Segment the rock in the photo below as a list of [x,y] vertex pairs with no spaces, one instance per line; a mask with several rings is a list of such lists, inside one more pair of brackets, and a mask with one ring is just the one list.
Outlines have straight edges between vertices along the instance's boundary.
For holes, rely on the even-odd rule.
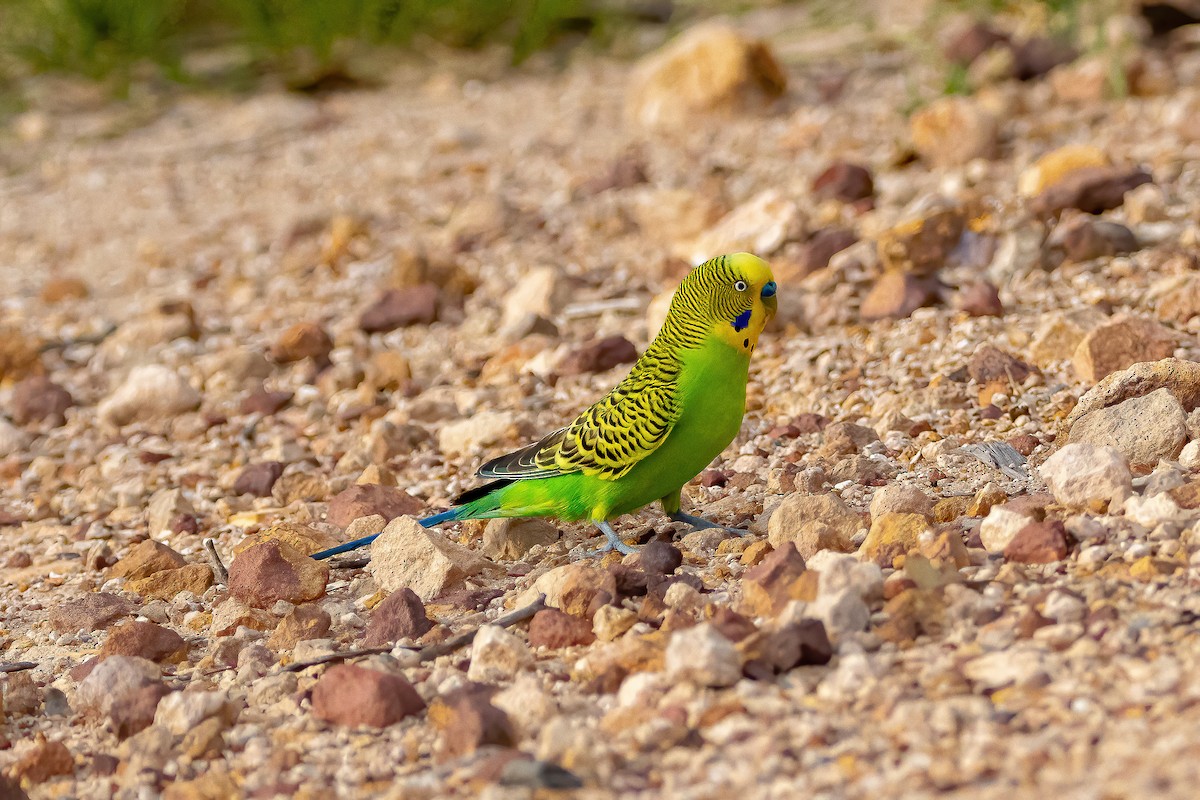
[[722,687],[734,685],[742,677],[742,666],[741,657],[736,647],[713,626],[706,622],[672,633],[665,654],[665,671],[670,681],[685,681],[707,687]]
[[967,225],[964,212],[956,207],[935,207],[910,217],[879,234],[876,244],[877,254],[885,270],[913,274],[923,278],[932,276],[945,265],[959,244]]
[[597,638],[601,641],[608,642],[617,639],[629,630],[637,621],[637,614],[632,610],[612,605],[603,605],[595,613],[593,620],[593,629]]
[[477,684],[470,684],[443,697],[437,697],[431,702],[428,715],[431,725],[441,733],[439,751],[445,758],[457,758],[469,755],[484,746],[510,747],[516,744],[517,737],[511,721],[506,713],[492,704],[489,699],[494,690],[490,687]]
[[301,322],[293,325],[281,332],[270,348],[270,356],[279,363],[290,363],[307,359],[311,359],[319,363],[326,362],[333,347],[333,342],[324,329],[315,323]]
[[692,124],[698,114],[716,112],[738,112],[762,107],[783,93],[786,87],[786,77],[765,42],[746,37],[724,23],[711,22],[694,25],[662,48],[646,57],[636,67],[630,80],[625,114],[640,125],[651,128],[669,128]]
[[778,613],[790,602],[797,599],[810,600],[815,598],[816,584],[810,577],[806,579],[806,564],[793,542],[786,542],[763,558],[761,562],[744,573],[742,583],[743,611],[758,617]]
[[846,422],[829,424],[825,429],[819,454],[825,457],[834,457],[859,453],[868,445],[879,440],[878,434],[871,428],[864,426]]
[[968,375],[974,382],[984,385],[999,381],[1007,385],[1011,383],[1018,385],[1022,384],[1028,376],[1034,372],[1033,368],[998,347],[985,343],[976,348],[967,366]]
[[1108,167],[1111,163],[1104,150],[1094,145],[1086,144],[1073,144],[1064,146],[1045,154],[1022,172],[1018,180],[1018,193],[1027,198],[1033,198],[1060,184],[1075,172],[1083,169]]
[[883,567],[891,567],[896,559],[920,548],[920,538],[929,533],[929,521],[925,515],[917,513],[907,513],[887,512],[873,519],[870,530],[859,550],[861,556]]
[[360,329],[367,333],[385,333],[401,327],[430,324],[437,319],[438,313],[439,288],[430,282],[402,289],[391,289],[386,291],[362,312],[359,322]]
[[48,421],[53,427],[61,426],[65,421],[65,412],[74,406],[74,400],[69,391],[44,376],[34,375],[19,382],[13,387],[10,406],[11,419],[18,425],[26,425],[37,422]]
[[547,266],[527,270],[513,287],[506,293],[503,305],[503,314],[500,328],[508,338],[512,338],[518,330],[526,325],[526,320],[539,317],[548,319],[558,314],[569,299],[570,291],[562,273],[558,268]]
[[[340,544],[340,540],[332,535],[304,524],[285,521],[278,521],[265,531],[246,538],[233,547],[233,553],[238,554],[251,547],[269,541],[278,541],[289,545],[302,553],[309,555]],[[359,518],[346,527],[347,538],[352,540],[380,531],[384,526],[385,522],[382,516],[368,516]]]
[[69,634],[102,630],[118,619],[135,614],[138,608],[127,600],[116,595],[102,592],[96,592],[54,604],[49,610],[47,619],[51,629],[58,633]]
[[990,509],[980,526],[980,539],[985,549],[990,553],[1001,553],[1014,539],[1021,530],[1033,521],[1030,517],[1017,511],[1007,508],[1003,505],[996,505]]
[[831,549],[843,552],[850,552],[855,549],[852,537],[864,526],[861,516],[849,508],[836,494],[813,495],[793,494],[786,497],[772,515],[768,524],[768,541],[777,549],[787,542],[793,542],[801,556],[809,559],[819,550]]
[[[40,732],[34,746],[23,753],[19,759],[9,767],[8,774],[17,781],[35,785],[43,783],[56,776],[69,775],[75,772],[75,761],[67,747],[60,740],[48,741]],[[15,797],[19,795],[11,794],[6,797]],[[21,795],[25,793],[19,790]]]
[[326,520],[329,524],[345,528],[356,519],[377,515],[388,521],[407,515],[419,514],[424,508],[424,503],[401,489],[375,484],[355,484],[334,496],[329,503]]
[[541,575],[529,590],[518,599],[517,605],[521,606],[533,601],[538,594],[545,594],[547,605],[578,617],[591,618],[599,607],[618,599],[617,581],[613,573],[591,562],[581,561],[554,568]]
[[185,496],[182,489],[177,488],[161,489],[152,496],[147,507],[146,515],[149,531],[153,535],[158,535],[170,530],[172,520],[179,514],[195,514],[195,510]]
[[86,282],[78,277],[70,276],[56,276],[48,279],[42,288],[39,298],[48,305],[54,305],[69,300],[85,299],[90,296],[90,291]]
[[[41,692],[31,673],[27,672],[14,672],[5,676],[2,684],[3,692],[3,713],[9,717],[31,715],[42,709],[42,701]],[[51,687],[48,691],[49,698],[49,692],[57,691]]]
[[880,275],[860,304],[860,315],[863,320],[868,322],[891,318],[897,319],[909,317],[917,309],[937,304],[939,300],[939,285],[935,279],[918,276],[909,272],[890,270]]
[[1117,405],[1092,411],[1075,421],[1068,434],[1068,442],[1111,446],[1122,452],[1128,461],[1131,469],[1141,472],[1150,470],[1162,459],[1175,459],[1187,441],[1187,417],[1180,403],[1165,387],[1141,397],[1132,398]]
[[268,608],[281,600],[297,604],[324,597],[330,569],[326,563],[314,560],[284,542],[272,540],[255,545],[238,554],[228,569],[229,574],[228,587],[232,596],[252,607]]
[[603,372],[621,364],[631,363],[637,360],[638,355],[636,347],[625,336],[615,335],[592,341],[565,355],[557,364],[556,371],[562,375],[573,375]]
[[1106,167],[1086,167],[1074,170],[1064,177],[1038,194],[1030,203],[1031,210],[1036,214],[1044,216],[1056,216],[1068,209],[1076,209],[1093,215],[1118,207],[1122,204],[1125,193],[1152,180],[1150,174],[1139,168]]
[[532,665],[533,657],[525,643],[514,634],[497,625],[483,625],[479,629],[472,643],[471,660],[467,675],[470,680],[488,683],[497,683],[511,680],[521,671]]
[[265,631],[274,629],[277,623],[276,619],[270,612],[249,606],[235,598],[230,597],[213,608],[210,633],[215,636],[229,636],[234,634],[240,626],[254,630]]
[[637,564],[649,575],[671,575],[683,564],[683,556],[679,549],[669,542],[656,539],[643,546],[637,556]]
[[815,619],[803,619],[780,626],[777,630],[759,633],[743,640],[739,646],[744,662],[744,672],[749,677],[762,680],[770,678],[799,666],[827,664],[832,659],[833,649],[823,623]]
[[571,646],[592,644],[596,638],[589,621],[551,608],[540,610],[531,620],[528,631],[529,647],[544,647],[554,649]]
[[815,231],[800,249],[798,260],[798,279],[828,267],[834,255],[850,247],[859,241],[858,236],[852,231],[838,227],[827,227]]
[[135,421],[169,418],[200,407],[201,395],[181,376],[166,366],[150,364],[133,368],[122,384],[98,405],[97,412],[100,418],[107,423],[121,427]]
[[429,601],[449,588],[458,585],[466,577],[480,573],[486,566],[485,562],[468,549],[451,541],[439,533],[423,528],[411,517],[402,516],[394,518],[371,545],[371,561],[367,569],[383,591],[396,592],[404,588],[411,588],[423,601]]
[[1005,559],[1019,563],[1036,564],[1050,563],[1064,559],[1069,551],[1064,524],[1056,520],[1047,520],[1042,522],[1031,522],[1019,530],[1003,550]]
[[761,192],[728,213],[709,229],[697,236],[686,252],[686,260],[698,264],[717,256],[729,253],[745,251],[768,257],[778,251],[785,243],[803,240],[806,229],[806,220],[798,204],[779,190],[768,189]]
[[873,197],[875,192],[874,182],[870,170],[860,165],[842,161],[833,163],[814,179],[811,186],[811,195],[820,200],[833,199],[845,203],[851,203]]
[[1054,38],[1043,36],[1033,36],[1016,43],[1013,48],[1013,77],[1022,81],[1028,81],[1045,75],[1056,67],[1073,62],[1078,56],[1078,52],[1069,44]]
[[165,570],[177,569],[186,566],[183,556],[166,545],[148,538],[136,545],[107,572],[107,579],[124,578],[128,581],[137,580]]
[[1171,330],[1151,320],[1132,316],[1120,315],[1093,329],[1086,334],[1076,349],[1072,359],[1073,368],[1080,379],[1094,383],[1119,370],[1123,370],[1139,362],[1155,362],[1171,357],[1174,353],[1177,337]]
[[466,455],[480,449],[498,444],[512,438],[516,432],[515,419],[511,413],[498,411],[481,411],[470,416],[444,425],[439,432],[438,441],[439,449],[448,457]]
[[1136,251],[1141,248],[1134,233],[1122,224],[1104,220],[1097,220],[1086,217],[1077,217],[1057,228],[1047,242],[1047,246],[1057,246],[1061,248],[1067,259],[1077,263]]
[[966,67],[997,45],[1005,46],[1011,41],[1007,34],[980,22],[974,22],[964,27],[955,30],[945,43],[942,50],[944,56],[947,60],[960,66]]
[[1049,314],[1035,332],[1029,350],[1031,361],[1042,367],[1048,367],[1060,361],[1071,359],[1083,338],[1090,331],[1107,320],[1104,314],[1097,309],[1085,308],[1074,312]]
[[1117,448],[1079,443],[1073,443],[1065,446],[1048,458],[1037,471],[1059,504],[1069,507],[1087,507],[1093,503],[1106,504],[1116,507],[1132,492],[1132,477],[1126,457]]
[[74,707],[82,715],[107,720],[119,737],[124,738],[149,726],[153,721],[157,703],[169,690],[159,682],[160,670],[154,663],[142,658],[118,655],[102,660],[80,683],[75,694]]
[[0,417],[0,459],[16,455],[24,451],[28,444],[29,438],[23,431]]
[[560,533],[555,525],[542,518],[507,518],[490,520],[484,530],[481,551],[482,555],[492,560],[519,560],[536,546],[549,546],[558,540]]
[[402,677],[352,664],[341,664],[329,668],[318,680],[312,690],[312,710],[316,717],[335,724],[350,727],[386,727],[425,710],[425,703],[410,683]]
[[847,634],[865,630],[870,619],[870,610],[855,587],[846,587],[831,591],[821,591],[815,601],[809,604],[805,610],[806,614],[821,621],[827,633],[835,638]]
[[154,723],[176,736],[183,736],[207,720],[214,719],[222,720],[223,727],[230,727],[238,718],[238,705],[223,691],[179,691],[167,695],[159,702],[155,715]]
[[937,99],[913,114],[910,120],[910,133],[914,149],[925,161],[942,168],[958,167],[978,158],[991,158],[995,153],[998,141],[998,123],[992,115],[973,99],[959,96],[945,96]]
[[241,470],[233,484],[232,491],[238,495],[250,494],[256,497],[271,497],[273,487],[284,471],[285,466],[282,462],[274,461],[268,461],[248,465]]
[[302,472],[294,471],[282,474],[272,485],[270,494],[280,506],[285,507],[298,502],[321,502],[329,499],[330,485],[325,476],[304,471]]
[[873,520],[888,512],[919,514],[929,519],[933,519],[934,500],[918,487],[904,484],[890,484],[877,490],[871,500],[870,507],[870,514]]
[[306,603],[295,607],[284,616],[267,641],[267,646],[277,652],[293,650],[299,642],[324,638],[329,632],[332,622],[330,614],[314,603]]
[[269,391],[260,388],[246,396],[240,403],[239,410],[242,414],[255,414],[263,416],[269,416],[275,414],[287,405],[294,398],[294,393],[286,391]]
[[992,284],[986,281],[975,281],[965,285],[956,297],[956,307],[973,317],[1003,316],[1004,310],[997,288]]
[[425,608],[420,597],[410,589],[404,588],[390,594],[373,611],[363,639],[363,647],[375,647],[394,643],[401,639],[418,639],[433,627],[433,622],[427,617]]
[[1096,411],[1121,404],[1130,399],[1146,396],[1160,389],[1166,389],[1179,403],[1185,411],[1191,411],[1200,406],[1200,363],[1171,358],[1156,361],[1136,363],[1125,369],[1110,373],[1085,393],[1079,400],[1062,425],[1068,431],[1079,419]]
[[1200,440],[1192,440],[1186,444],[1179,454],[1178,458],[1180,465],[1189,470],[1195,470],[1200,469]]
[[184,639],[172,630],[153,623],[130,620],[116,624],[109,630],[107,639],[99,654],[101,659],[117,656],[128,656],[141,658],[158,663],[178,663],[186,659],[188,647]]

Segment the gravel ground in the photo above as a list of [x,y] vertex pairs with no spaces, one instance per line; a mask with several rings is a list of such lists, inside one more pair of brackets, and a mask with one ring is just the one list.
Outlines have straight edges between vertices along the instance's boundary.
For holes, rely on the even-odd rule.
[[[1029,19],[997,24],[1013,34],[965,67],[972,95],[939,96],[947,70],[928,42],[970,44],[984,36],[946,18],[914,27],[887,3],[889,33],[784,7],[693,29],[634,63],[586,54],[511,70],[499,54],[451,55],[393,66],[376,87],[312,97],[260,92],[244,97],[187,93],[102,103],[89,88],[43,78],[35,107],[0,131],[0,558],[4,710],[0,768],[31,797],[798,797],[1189,797],[1200,776],[1199,602],[1200,434],[1200,53],[1185,30],[1154,41],[1132,13],[1103,23],[1105,46],[1022,82],[1006,77],[1028,61]],[[742,434],[684,494],[693,509],[751,534],[689,530],[648,509],[618,525],[641,554],[587,558],[597,534],[585,524],[462,523],[428,536],[408,520],[446,506],[482,461],[562,425],[617,381],[655,332],[672,289],[693,262],[741,248],[770,259],[780,285],[780,316],[759,342]],[[306,555],[394,521],[369,552],[373,565],[319,564]],[[551,608],[509,625],[492,624],[543,595]],[[484,625],[473,644],[419,652]],[[305,663],[367,646],[372,653]]]

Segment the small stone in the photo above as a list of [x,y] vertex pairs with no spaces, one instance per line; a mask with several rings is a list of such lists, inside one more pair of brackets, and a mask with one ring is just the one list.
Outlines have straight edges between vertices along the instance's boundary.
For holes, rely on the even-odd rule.
[[595,641],[596,637],[588,620],[567,614],[556,609],[548,608],[538,612],[530,622],[528,632],[529,647],[544,647],[554,649],[579,645],[587,645]]
[[373,611],[362,642],[365,647],[375,647],[396,642],[402,639],[418,639],[433,627],[433,622],[427,617],[424,605],[415,592],[407,587],[391,593]]
[[832,164],[813,180],[811,187],[812,195],[820,200],[834,199],[844,203],[851,203],[873,197],[875,190],[871,172],[861,165],[839,161]]
[[[47,741],[43,734],[38,734],[36,743],[9,767],[8,773],[13,779],[35,785],[43,783],[56,776],[73,774],[75,767],[74,759],[67,747],[60,741]],[[8,794],[4,797],[16,797],[20,795]],[[18,789],[21,795],[26,794]]]
[[470,416],[444,425],[438,435],[438,446],[442,453],[450,457],[460,456],[504,442],[516,434],[516,421],[511,413],[499,411],[481,411]]
[[74,706],[83,715],[107,720],[119,737],[124,738],[149,726],[153,721],[157,703],[169,690],[159,682],[160,670],[154,663],[142,658],[118,655],[103,659],[80,683],[75,695]]
[[286,391],[268,391],[264,389],[259,389],[246,396],[241,402],[239,409],[242,414],[255,414],[265,416],[273,415],[287,405],[294,398],[294,393]]
[[183,556],[166,545],[148,538],[136,545],[108,571],[107,579],[124,578],[128,581],[144,578],[161,571],[175,569],[186,566]]
[[1006,560],[1019,563],[1036,564],[1052,563],[1064,559],[1068,551],[1065,527],[1058,521],[1047,520],[1042,522],[1031,522],[1017,532],[1016,536],[1005,546],[1003,552]]
[[934,507],[934,500],[918,487],[904,484],[890,484],[878,489],[872,497],[869,510],[873,520],[886,513],[892,512],[914,514],[919,514],[929,519],[933,519]]
[[978,158],[992,158],[997,148],[999,127],[996,119],[976,101],[968,97],[948,96],[938,99],[914,113],[910,120],[910,133],[914,149],[926,161],[943,168],[956,167]]
[[324,329],[315,323],[301,322],[293,325],[281,332],[270,348],[270,356],[279,363],[289,363],[309,359],[319,362],[325,362],[333,348],[333,342]]
[[1113,222],[1082,217],[1063,224],[1057,228],[1047,244],[1060,246],[1067,259],[1074,262],[1083,262],[1137,251],[1140,247],[1136,236],[1126,226]]
[[802,557],[811,558],[816,552],[827,549],[851,553],[855,548],[853,537],[864,526],[861,516],[849,508],[836,494],[811,495],[793,494],[786,497],[772,515],[768,524],[768,541],[777,549],[787,542],[793,542]]
[[224,691],[179,691],[167,695],[160,701],[156,710],[154,723],[164,728],[174,736],[182,736],[207,720],[216,718],[222,721],[225,728],[237,721],[238,707]]
[[274,629],[277,623],[276,619],[270,612],[249,606],[237,599],[230,597],[213,608],[210,632],[213,636],[229,636],[234,634],[240,626],[254,630],[265,631]]
[[158,663],[178,663],[186,659],[188,647],[184,639],[172,630],[153,623],[130,620],[113,626],[108,633],[108,637],[98,656],[102,659],[114,656],[130,656],[142,658]]
[[239,553],[229,568],[229,593],[251,607],[268,608],[281,600],[297,604],[324,597],[330,569],[327,564],[314,560],[284,542],[271,540],[255,545]]
[[665,655],[665,671],[670,681],[687,681],[701,686],[714,687],[732,686],[742,677],[742,658],[734,644],[709,623],[700,624],[672,633]]
[[426,283],[402,289],[387,290],[362,313],[359,323],[360,329],[367,333],[384,333],[403,327],[414,325],[429,325],[437,319],[438,309],[439,289],[435,284]]
[[1110,374],[1089,390],[1080,398],[1063,424],[1068,431],[1081,418],[1100,409],[1115,406],[1133,398],[1143,397],[1159,389],[1167,389],[1186,411],[1192,411],[1200,405],[1200,363],[1172,358],[1168,358],[1157,361],[1137,363],[1125,369]]
[[638,356],[636,346],[623,336],[615,335],[590,342],[567,354],[559,362],[555,370],[562,375],[576,375],[590,373],[604,372],[616,366],[636,361]]
[[1179,563],[1150,556],[1144,556],[1130,565],[1130,574],[1134,579],[1145,582],[1151,582],[1159,578],[1173,575],[1181,567]]
[[754,679],[765,680],[799,666],[827,664],[832,659],[833,649],[823,623],[815,619],[803,619],[783,625],[775,631],[759,633],[743,640],[739,645],[744,661],[744,673]]
[[872,428],[847,422],[829,424],[824,430],[821,448],[818,452],[824,457],[832,457],[855,454],[860,452],[868,445],[880,439]]
[[865,630],[870,619],[870,610],[855,587],[846,587],[836,591],[822,592],[817,596],[816,600],[808,605],[806,613],[822,622],[827,633],[836,638],[844,634]]
[[1069,507],[1088,507],[1095,502],[1116,507],[1132,492],[1132,477],[1126,457],[1116,448],[1074,442],[1063,447],[1044,462],[1038,472],[1059,504]]
[[1187,440],[1187,416],[1178,400],[1165,388],[1160,388],[1142,397],[1131,398],[1116,405],[1095,410],[1077,419],[1069,430],[1068,442],[1111,446],[1124,454],[1132,470],[1147,471],[1153,468],[1161,459],[1176,459]]
[[453,691],[449,696],[435,698],[430,705],[428,715],[431,725],[441,732],[440,751],[446,758],[458,758],[472,753],[484,746],[510,747],[516,744],[517,737],[508,715],[491,703],[489,698],[493,691],[490,687],[474,684]]
[[394,518],[371,545],[371,561],[367,569],[383,591],[396,592],[406,587],[411,588],[423,601],[428,601],[449,589],[460,584],[466,577],[478,574],[485,569],[486,563],[470,550],[448,539],[440,533],[421,527],[417,521],[407,515]]
[[1015,538],[1019,532],[1033,521],[1029,516],[1009,509],[1002,505],[998,505],[990,509],[980,526],[980,539],[984,548],[990,553],[1002,553]]
[[956,306],[971,317],[1003,316],[1004,310],[997,288],[992,284],[986,281],[975,281],[965,285],[957,296]]
[[91,294],[86,282],[79,278],[71,276],[57,276],[49,278],[43,286],[39,296],[42,301],[49,305],[54,305],[69,300],[86,299]]
[[717,112],[736,112],[760,107],[782,94],[786,87],[786,78],[766,42],[747,37],[725,24],[710,22],[692,26],[662,48],[646,57],[637,65],[631,79],[626,102],[626,115],[644,127],[667,128],[693,124],[698,114]]
[[31,673],[27,672],[14,672],[3,677],[3,714],[10,716],[8,717],[30,715],[38,711],[42,705],[40,690]]
[[[921,214],[908,218],[879,234],[876,245],[878,256],[885,269],[885,277],[890,272],[910,274],[923,278],[930,278],[945,265],[961,241],[966,225],[966,217],[962,210],[956,207],[938,207]],[[928,281],[920,283],[932,291],[936,291],[936,282]]]
[[1091,214],[1098,214],[1120,206],[1127,192],[1152,180],[1150,174],[1139,168],[1105,166],[1101,167],[1084,167],[1073,171],[1032,199],[1031,208],[1034,213],[1043,216],[1056,216],[1068,209],[1076,209]]
[[1180,452],[1178,458],[1180,465],[1186,469],[1194,471],[1200,468],[1200,440],[1194,440],[1187,443]]
[[316,683],[312,691],[312,713],[320,719],[347,727],[386,727],[424,710],[426,704],[410,683],[402,677],[352,664],[341,664],[329,668]]
[[747,251],[766,257],[776,252],[787,242],[803,240],[806,227],[806,219],[795,199],[773,188],[762,191],[732,210],[694,240],[683,254],[690,263],[699,263],[729,252]]
[[525,643],[511,632],[497,625],[483,625],[479,629],[472,643],[471,660],[467,675],[470,680],[488,683],[497,683],[511,680],[524,669],[532,665],[533,657]]
[[1049,367],[1059,362],[1071,359],[1079,345],[1088,332],[1106,321],[1104,314],[1096,309],[1086,308],[1069,313],[1049,314],[1035,332],[1029,348],[1029,354],[1032,361],[1042,367]]
[[798,260],[799,277],[804,277],[827,267],[834,255],[850,247],[859,241],[858,236],[852,231],[838,227],[828,227],[815,231],[801,248]]
[[233,493],[239,495],[249,494],[256,497],[271,497],[273,487],[283,473],[285,466],[282,462],[274,461],[268,461],[249,465],[243,468],[238,475],[232,487]]
[[908,272],[890,270],[883,273],[876,281],[860,305],[860,315],[864,321],[874,321],[891,318],[899,319],[908,317],[917,309],[933,305],[939,301],[938,284],[935,279],[922,277]]
[[743,610],[757,617],[778,613],[790,602],[797,599],[810,600],[815,596],[815,585],[810,577],[806,579],[807,571],[805,561],[792,542],[786,542],[762,559],[761,563],[744,572],[742,584]]
[[545,594],[547,605],[573,615],[591,619],[599,606],[612,602],[618,598],[617,582],[612,572],[590,562],[575,562],[551,569],[539,577],[529,591],[518,600],[518,605],[523,606],[536,599],[537,594]]
[[1072,360],[1075,371],[1081,380],[1094,383],[1119,370],[1123,370],[1139,362],[1153,362],[1171,357],[1175,350],[1177,338],[1172,331],[1153,321],[1143,318],[1121,315],[1091,330],[1078,345]]
[[617,639],[629,630],[638,621],[636,612],[619,606],[609,605],[603,605],[596,611],[593,620],[593,629],[597,638],[601,641],[608,642]]
[[375,484],[355,484],[336,495],[330,500],[326,517],[327,522],[338,527],[345,528],[356,519],[377,515],[389,521],[405,515],[420,514],[425,505],[419,500],[401,489]]
[[199,407],[202,397],[184,378],[166,366],[150,364],[133,368],[124,382],[98,405],[97,412],[102,420],[112,425],[121,426],[136,421],[170,418]]
[[297,502],[321,502],[328,499],[330,492],[330,484],[324,475],[304,471],[284,472],[272,485],[270,494],[280,506],[285,507]]
[[61,426],[65,421],[65,412],[74,406],[74,400],[69,391],[44,376],[34,375],[19,382],[13,387],[10,407],[12,420],[18,425],[26,425],[37,422],[48,421],[53,427]]
[[540,546],[547,547],[559,540],[560,533],[557,527],[545,519],[534,517],[530,518],[506,518],[489,520],[484,530],[481,554],[494,561],[505,560],[519,560],[535,547]]
[[78,598],[55,603],[48,612],[48,622],[52,630],[58,633],[69,634],[102,630],[118,619],[129,616],[137,612],[137,607],[128,600],[112,594],[100,592],[93,592]]
[[649,575],[671,575],[682,565],[683,557],[679,549],[668,542],[656,539],[643,546],[637,556],[637,565]]
[[1034,369],[1010,354],[990,344],[981,344],[975,351],[967,366],[969,377],[978,384],[986,384],[999,381],[1008,384],[1021,385]]
[[982,22],[974,22],[967,26],[954,31],[943,47],[943,54],[947,60],[964,67],[969,65],[997,45],[1007,45],[1010,41],[1008,35]]
[[891,567],[895,559],[919,548],[921,539],[929,530],[929,523],[925,514],[888,512],[874,518],[870,530],[859,551],[862,557],[870,560],[882,567]]
[[[334,536],[304,524],[285,521],[278,521],[265,531],[246,538],[233,547],[233,553],[238,554],[251,547],[269,541],[278,541],[289,545],[302,553],[309,555],[337,545],[341,541]],[[383,518],[379,516],[359,518],[358,522],[367,522],[366,530],[360,532],[355,530],[355,523],[346,527],[347,538],[352,540],[380,531],[384,525]]]
[[330,614],[314,603],[306,603],[296,606],[283,617],[267,641],[267,646],[277,652],[293,650],[299,642],[323,638],[329,633],[332,622]]
[[1060,184],[1072,174],[1083,169],[1109,167],[1110,161],[1104,150],[1094,145],[1086,144],[1074,144],[1062,147],[1045,154],[1022,172],[1018,180],[1018,191],[1023,197],[1033,198]]
[[182,489],[177,488],[161,489],[152,496],[147,507],[146,516],[149,529],[151,535],[158,535],[170,530],[171,523],[178,514],[195,514],[195,510],[185,496]]

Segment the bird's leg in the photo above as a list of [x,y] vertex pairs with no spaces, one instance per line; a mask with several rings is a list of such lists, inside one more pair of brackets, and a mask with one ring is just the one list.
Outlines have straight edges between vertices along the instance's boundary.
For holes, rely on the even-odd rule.
[[749,531],[722,525],[703,518],[684,513],[681,511],[677,511],[668,515],[672,521],[687,523],[697,530],[704,529],[722,529],[741,536],[748,535]]
[[613,550],[623,554],[629,554],[636,553],[637,549],[624,543],[612,528],[610,524],[606,521],[594,520],[594,523],[600,531],[604,533],[607,538],[606,544],[595,550],[589,551],[588,554],[597,556]]

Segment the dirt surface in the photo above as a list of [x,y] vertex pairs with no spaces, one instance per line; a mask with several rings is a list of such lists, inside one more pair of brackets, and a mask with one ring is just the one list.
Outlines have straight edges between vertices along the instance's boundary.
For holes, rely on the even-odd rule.
[[[32,797],[661,797],[1192,797],[1198,776],[1200,470],[1200,343],[1200,54],[1187,37],[1150,41],[1138,17],[1116,15],[1103,27],[1112,45],[1026,81],[1005,78],[1003,46],[967,68],[974,94],[938,97],[946,67],[928,49],[957,36],[953,19],[913,26],[897,11],[886,30],[826,21],[789,6],[737,19],[747,52],[723,46],[735,78],[723,94],[679,82],[703,52],[656,48],[638,64],[577,52],[567,64],[508,69],[499,55],[447,55],[394,67],[377,87],[313,98],[265,91],[244,97],[188,93],[114,104],[66,82],[44,80],[37,105],[0,132],[0,555],[3,662],[35,665],[5,675],[2,767]],[[658,328],[670,292],[692,263],[743,248],[774,264],[781,312],[755,354],[742,434],[684,494],[694,512],[751,532],[693,531],[649,509],[616,525],[643,553],[591,559],[592,526],[458,523],[431,540],[406,521],[446,507],[483,461],[559,427],[615,383]],[[305,554],[380,528],[397,517],[372,550],[374,566],[320,566]],[[475,644],[424,660],[414,648],[446,641],[536,601],[562,610],[480,633]],[[335,666],[286,667],[369,645],[381,651]],[[1115,372],[1081,416],[1067,417],[1083,393]],[[1127,78],[1124,92],[1106,82],[1116,64]],[[214,574],[207,538],[230,573]]]

